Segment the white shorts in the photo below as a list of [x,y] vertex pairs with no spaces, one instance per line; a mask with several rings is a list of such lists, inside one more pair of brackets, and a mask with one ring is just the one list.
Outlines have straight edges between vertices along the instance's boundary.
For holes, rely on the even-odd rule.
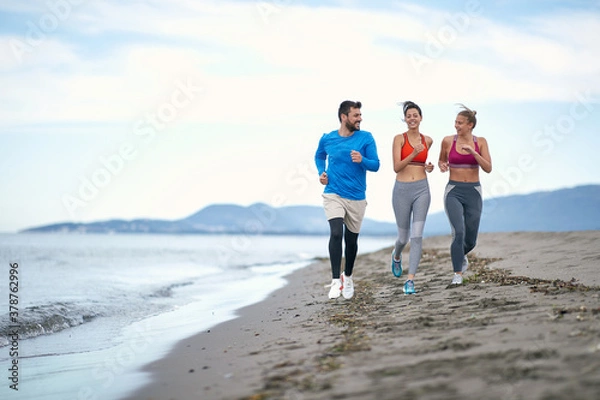
[[336,194],[324,193],[323,196],[323,201],[324,209],[327,220],[330,220],[334,218],[342,218],[348,230],[358,234],[365,214],[367,204],[367,200],[351,200],[343,198]]

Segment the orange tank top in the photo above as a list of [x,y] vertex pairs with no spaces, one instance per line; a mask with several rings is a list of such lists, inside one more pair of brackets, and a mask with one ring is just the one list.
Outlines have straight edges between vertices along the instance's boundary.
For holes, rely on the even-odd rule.
[[[424,150],[417,154],[417,156],[409,163],[414,164],[422,165],[426,162],[428,155],[428,150],[424,136],[420,134],[422,144],[425,146]],[[410,144],[406,133],[404,133],[404,143],[401,150],[401,160],[406,158],[413,152],[414,148]]]

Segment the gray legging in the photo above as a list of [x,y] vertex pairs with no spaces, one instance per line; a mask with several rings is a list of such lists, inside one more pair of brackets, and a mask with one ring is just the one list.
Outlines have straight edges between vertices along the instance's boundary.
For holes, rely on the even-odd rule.
[[464,256],[468,253],[475,247],[477,239],[483,204],[481,192],[481,186],[479,182],[460,182],[450,180],[446,187],[444,197],[445,210],[451,226],[453,239],[450,250],[453,267],[454,272],[461,272]]
[[[407,244],[410,236],[410,243],[409,274],[415,274],[417,270],[422,254],[422,241],[425,222],[431,199],[429,187],[427,179],[423,179],[418,181],[408,182],[395,181],[392,197],[392,203],[398,230],[398,236],[395,245],[395,254],[399,255]],[[413,218],[411,234],[411,213]]]

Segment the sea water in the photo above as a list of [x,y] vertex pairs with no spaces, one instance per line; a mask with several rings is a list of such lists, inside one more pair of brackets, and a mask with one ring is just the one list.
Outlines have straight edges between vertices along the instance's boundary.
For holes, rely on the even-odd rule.
[[[176,342],[236,316],[236,310],[262,300],[286,283],[284,276],[313,262],[316,257],[327,257],[327,236],[199,235],[150,235],[0,234],[0,399],[42,399],[47,400],[118,399],[149,381],[149,376],[140,369],[144,365],[167,354]],[[359,239],[359,252],[364,253],[391,246],[394,238],[364,236]],[[329,271],[323,271],[324,284],[329,278]]]

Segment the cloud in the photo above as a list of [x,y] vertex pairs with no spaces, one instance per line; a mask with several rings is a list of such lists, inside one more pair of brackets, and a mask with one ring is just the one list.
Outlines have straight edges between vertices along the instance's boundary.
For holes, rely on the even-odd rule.
[[[20,63],[13,62],[5,46],[0,54],[3,66],[1,102],[14,105],[0,112],[4,124],[16,124],[20,122],[134,121],[167,101],[179,81],[190,80],[205,90],[203,96],[180,116],[182,120],[201,122],[231,121],[232,113],[250,123],[263,121],[265,113],[276,116],[303,113],[317,113],[342,97],[370,99],[373,107],[385,108],[412,95],[429,102],[446,102],[466,97],[475,101],[504,100],[513,101],[562,100],[585,88],[600,91],[597,75],[600,69],[594,38],[600,36],[600,25],[597,15],[569,13],[531,17],[522,25],[509,25],[493,21],[484,8],[451,12],[414,5],[397,6],[388,10],[305,6],[294,2],[283,2],[266,15],[256,2],[180,1],[173,2],[87,2],[75,5],[55,35],[51,35]],[[87,40],[99,45],[105,40],[110,48],[96,54],[84,45]],[[1,38],[4,44],[20,37],[12,35]],[[43,8],[30,19],[49,11]],[[290,104],[303,104],[295,110]]]
[[[591,100],[586,119],[578,120],[570,135],[579,135],[577,141],[551,136],[535,137],[560,144],[567,155],[571,143],[591,142],[599,96],[598,10],[553,12],[528,9],[526,13],[511,13],[509,19],[485,5],[473,11],[464,3],[451,10],[405,3],[342,1],[318,2],[270,1],[106,1],[54,0],[54,4],[71,4],[60,19],[46,1],[0,2],[0,9],[8,15],[0,41],[0,140],[6,140],[4,166],[28,165],[15,176],[8,174],[4,191],[20,194],[4,200],[6,210],[30,209],[25,217],[33,224],[50,220],[64,220],[67,213],[60,200],[63,193],[77,193],[81,177],[90,178],[127,143],[137,153],[83,211],[80,218],[89,220],[119,216],[182,217],[206,203],[232,201],[242,204],[284,198],[287,203],[319,203],[321,187],[314,179],[313,151],[322,132],[337,128],[336,107],[343,98],[363,101],[364,127],[377,136],[383,170],[369,178],[370,215],[393,221],[389,204],[390,183],[394,180],[389,149],[394,134],[403,128],[396,103],[412,98],[426,108],[423,131],[434,136],[436,148],[441,135],[451,132],[456,102],[462,102],[481,111],[480,131],[494,147],[495,175],[486,178],[491,185],[514,166],[515,142],[531,143],[531,136],[568,113],[578,90]],[[548,184],[542,164],[555,165],[555,157],[535,152],[538,169],[510,187],[511,191],[562,185],[555,178]],[[55,15],[56,27],[31,43],[29,29],[45,19],[52,28],[50,15]],[[435,174],[430,177],[435,198],[431,209],[441,209],[439,193],[448,175]],[[42,163],[54,179],[41,186],[33,177]],[[20,60],[9,45],[17,40],[31,45]],[[580,176],[579,165],[564,162],[567,176]],[[514,120],[512,102],[528,118]]]

